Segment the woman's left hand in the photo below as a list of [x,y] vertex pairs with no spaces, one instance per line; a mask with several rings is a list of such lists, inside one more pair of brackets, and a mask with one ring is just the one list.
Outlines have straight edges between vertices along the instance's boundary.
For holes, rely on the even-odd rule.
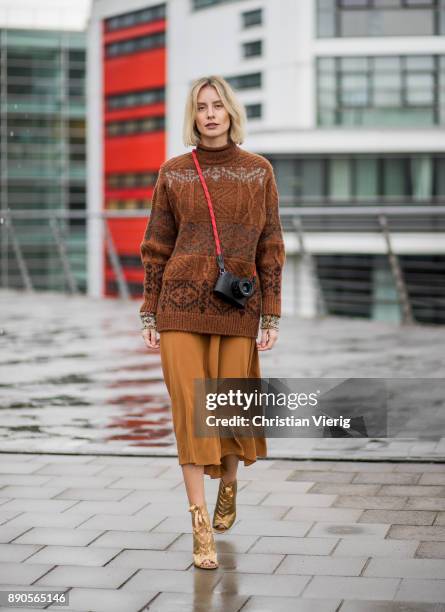
[[278,337],[279,332],[274,329],[261,329],[261,336],[259,341],[257,341],[257,347],[259,351],[270,350],[274,345]]

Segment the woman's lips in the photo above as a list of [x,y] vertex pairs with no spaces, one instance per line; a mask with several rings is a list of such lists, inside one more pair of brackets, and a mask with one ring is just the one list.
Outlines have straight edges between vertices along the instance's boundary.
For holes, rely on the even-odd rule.
[[207,124],[206,127],[209,128],[213,128],[218,126],[218,124]]

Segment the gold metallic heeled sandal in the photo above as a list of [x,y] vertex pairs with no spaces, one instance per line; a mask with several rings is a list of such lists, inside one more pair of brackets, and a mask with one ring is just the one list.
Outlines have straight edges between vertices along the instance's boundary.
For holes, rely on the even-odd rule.
[[216,552],[216,548],[210,523],[210,518],[208,514],[207,507],[204,505],[191,504],[189,508],[192,516],[193,538],[193,551],[194,565],[199,568],[206,569],[215,569],[219,566]]
[[231,528],[236,518],[236,505],[237,483],[236,479],[229,484],[225,484],[222,478],[220,480],[218,494],[213,517],[213,527],[217,533],[221,533],[225,532]]

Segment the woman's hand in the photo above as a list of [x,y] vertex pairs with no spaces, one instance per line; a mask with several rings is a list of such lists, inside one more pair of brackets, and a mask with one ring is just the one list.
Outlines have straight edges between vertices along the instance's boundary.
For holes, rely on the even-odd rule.
[[257,347],[259,351],[270,350],[274,345],[278,337],[279,332],[276,330],[271,328],[269,329],[261,329],[261,336],[259,341],[257,341]]
[[153,328],[147,329],[142,330],[142,335],[147,348],[157,349],[160,348],[160,339],[157,335],[157,330]]

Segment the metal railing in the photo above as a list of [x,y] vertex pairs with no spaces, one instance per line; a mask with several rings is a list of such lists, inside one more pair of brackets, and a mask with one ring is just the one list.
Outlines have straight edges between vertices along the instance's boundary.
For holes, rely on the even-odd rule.
[[[312,282],[315,314],[337,313],[335,304],[342,304],[353,313],[370,300],[369,269],[361,271],[359,258],[348,270],[347,259],[342,273],[328,262],[323,271],[323,259],[330,250],[311,246],[313,236],[329,238],[336,235],[357,240],[364,236],[378,237],[382,244],[380,254],[392,278],[395,296],[379,300],[381,304],[392,304],[400,309],[402,323],[409,324],[416,320],[416,312],[445,312],[445,205],[411,206],[301,206],[281,206],[280,211],[283,229],[286,235],[295,237],[294,252],[298,266],[304,266]],[[137,286],[142,290],[142,282],[132,283],[128,278],[128,265],[123,265],[123,259],[128,261],[129,256],[118,252],[110,225],[112,219],[147,218],[147,210],[94,212],[47,210],[9,210],[1,212],[1,287],[23,288],[28,291],[45,287],[45,274],[36,275],[33,248],[39,243],[41,253],[48,249],[50,257],[56,257],[58,264],[52,266],[61,277],[60,287],[71,294],[82,293],[86,291],[86,224],[93,222],[102,224],[105,248],[118,296],[127,299],[138,293]],[[398,235],[420,234],[425,233],[426,255],[415,251],[401,256],[394,244]],[[350,247],[344,251],[337,246],[330,252],[333,257],[341,255],[354,257]],[[130,254],[131,268],[142,268],[137,254]],[[437,234],[439,247],[429,246],[430,234]],[[76,234],[75,247],[83,253],[75,255],[72,237]],[[373,255],[374,251],[359,250],[362,255]],[[79,266],[74,270],[76,258],[84,263]],[[38,238],[46,234],[46,245]],[[434,283],[429,283],[430,274],[434,276]],[[407,266],[411,280],[407,282]]]

